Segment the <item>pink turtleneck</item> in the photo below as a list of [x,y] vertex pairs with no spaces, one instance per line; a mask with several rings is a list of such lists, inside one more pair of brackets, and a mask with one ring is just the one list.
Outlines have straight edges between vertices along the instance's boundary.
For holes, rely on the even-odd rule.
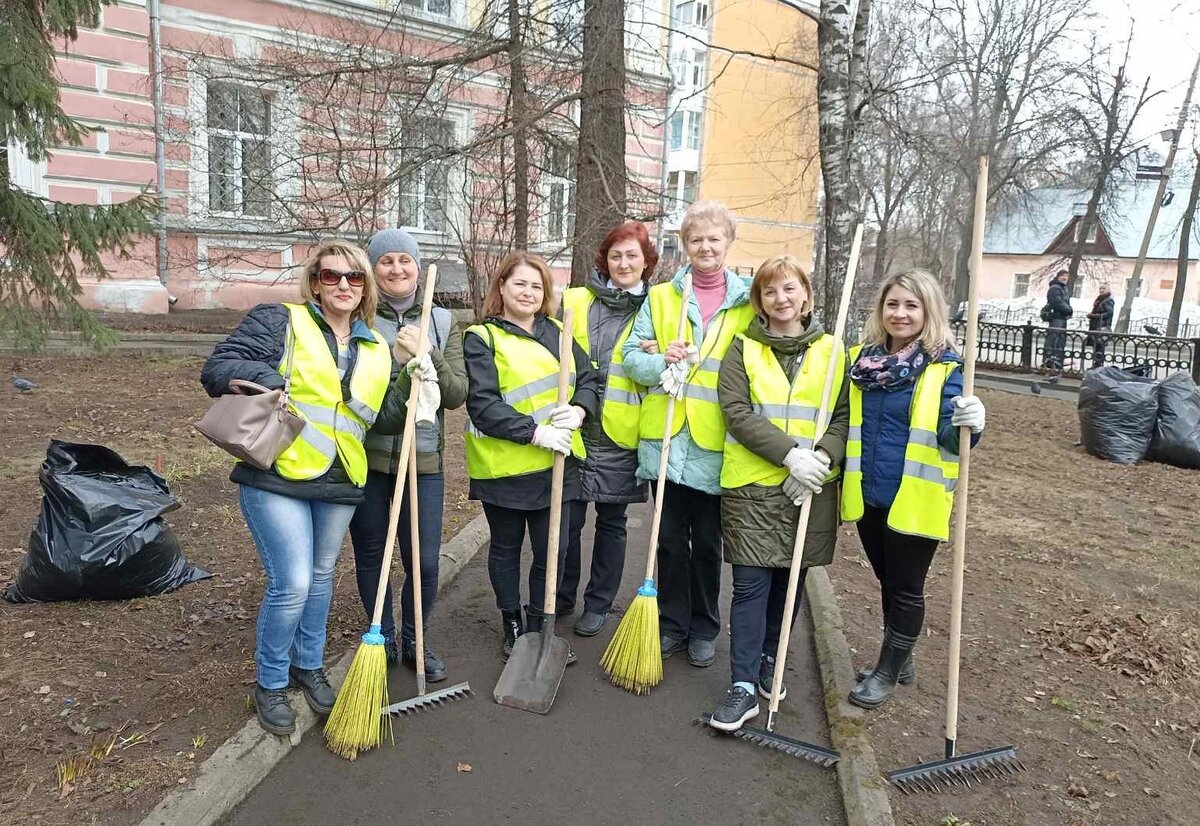
[[700,311],[702,322],[702,330],[707,328],[710,321],[723,304],[726,293],[726,281],[724,269],[708,274],[692,268],[692,281],[693,289]]

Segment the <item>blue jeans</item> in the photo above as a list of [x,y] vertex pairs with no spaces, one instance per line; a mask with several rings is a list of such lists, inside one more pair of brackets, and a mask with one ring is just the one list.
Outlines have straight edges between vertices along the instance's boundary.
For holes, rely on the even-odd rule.
[[243,514],[263,565],[268,582],[257,620],[257,643],[255,656],[258,684],[265,689],[278,689],[287,687],[289,665],[308,670],[322,667],[335,564],[355,506],[294,498],[243,485],[239,489],[239,499]]
[[[358,507],[349,526],[355,560],[356,583],[368,618],[373,614],[386,540],[389,513],[396,477],[392,474],[370,471],[364,490],[364,500]],[[444,476],[440,474],[418,474],[418,523],[423,617],[426,624],[434,606],[438,588],[444,490]],[[411,536],[407,482],[398,520],[399,555],[406,574],[402,590],[402,631],[404,639],[415,640],[415,626],[411,570]],[[391,582],[388,580],[380,631],[387,640],[394,642],[396,635]]]

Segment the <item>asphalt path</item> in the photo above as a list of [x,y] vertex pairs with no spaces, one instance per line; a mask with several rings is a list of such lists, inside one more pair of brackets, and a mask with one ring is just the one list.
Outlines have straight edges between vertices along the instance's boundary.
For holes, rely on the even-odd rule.
[[[617,607],[601,635],[587,640],[571,634],[572,618],[560,618],[558,632],[575,648],[580,661],[567,669],[551,712],[542,716],[494,704],[491,693],[501,670],[499,618],[487,575],[485,547],[443,594],[430,622],[429,643],[448,662],[448,680],[431,689],[469,679],[475,696],[394,721],[396,741],[347,762],[326,751],[315,728],[223,823],[227,826],[263,826],[267,824],[556,824],[792,824],[796,826],[845,823],[834,771],[691,723],[696,714],[713,709],[729,686],[728,635],[720,635],[715,665],[704,670],[689,666],[683,653],[666,660],[664,681],[648,696],[635,696],[609,685],[598,661],[642,575],[650,521],[643,505],[630,508],[628,565]],[[786,678],[789,693],[775,727],[780,733],[823,745],[829,743],[807,613],[802,611],[793,636]],[[389,695],[393,702],[416,694],[412,672],[402,667],[391,672]],[[727,622],[730,589],[728,565],[722,591],[723,622]],[[761,714],[752,724],[766,725],[767,702],[760,700]],[[583,553],[590,553],[590,518]]]

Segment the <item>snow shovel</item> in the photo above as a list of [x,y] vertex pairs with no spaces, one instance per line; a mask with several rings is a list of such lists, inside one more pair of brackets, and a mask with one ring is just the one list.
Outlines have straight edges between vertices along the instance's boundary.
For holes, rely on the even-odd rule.
[[[494,700],[499,704],[545,715],[552,706],[566,667],[570,651],[567,641],[554,635],[560,529],[565,456],[555,451],[553,461],[542,628],[536,632],[528,632],[518,637],[494,690]],[[560,337],[557,405],[568,403],[568,388],[573,360],[573,312],[565,309]]]
[[[970,455],[971,430],[962,426],[960,434],[959,475],[956,491],[953,559],[951,574],[951,616],[944,759],[895,770],[888,774],[889,781],[906,793],[917,791],[939,792],[953,785],[969,787],[973,781],[1004,776],[1025,770],[1012,745],[1008,745],[964,755],[956,755],[958,696]],[[978,290],[982,261],[982,247],[988,183],[988,155],[980,156],[976,192],[973,235],[969,274],[968,311],[964,352],[964,395],[973,395],[978,336]]]
[[416,696],[389,706],[386,711],[390,714],[406,715],[434,708],[458,699],[472,696],[472,691],[467,681],[427,693],[424,652],[422,581],[419,532],[416,451],[412,450],[409,455],[408,477],[410,524],[410,538],[411,558],[410,575],[413,591],[415,638],[415,661],[417,688]]
[[[837,763],[841,756],[834,750],[778,734],[774,730],[780,699],[804,549],[813,500],[809,495],[801,506],[794,540],[787,593],[776,655],[776,664],[772,684],[771,697],[765,729],[744,725],[732,734],[741,739],[828,767]],[[860,254],[862,239],[862,226],[858,225],[854,235],[833,335],[835,349],[831,355],[826,374],[813,437],[810,447],[815,448],[827,428],[830,414],[832,388],[839,364],[837,348],[844,348],[843,337]],[[707,722],[712,715],[706,714],[699,719]]]

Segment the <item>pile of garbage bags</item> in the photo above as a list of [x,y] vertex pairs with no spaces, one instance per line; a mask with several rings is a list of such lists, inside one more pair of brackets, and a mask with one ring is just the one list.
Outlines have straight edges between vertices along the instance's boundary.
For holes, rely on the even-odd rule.
[[1159,380],[1147,377],[1137,370],[1125,370],[1107,366],[1087,371],[1083,378],[1078,404],[1083,448],[1095,456],[1117,463],[1132,464],[1145,459],[1191,469],[1200,469],[1200,390],[1188,374],[1178,373]]
[[123,599],[164,593],[212,575],[188,563],[163,515],[180,507],[164,479],[145,466],[130,466],[117,453],[103,446],[52,440],[39,474],[43,495],[40,513],[15,582],[6,588],[3,595],[9,602],[34,602],[91,599]]

